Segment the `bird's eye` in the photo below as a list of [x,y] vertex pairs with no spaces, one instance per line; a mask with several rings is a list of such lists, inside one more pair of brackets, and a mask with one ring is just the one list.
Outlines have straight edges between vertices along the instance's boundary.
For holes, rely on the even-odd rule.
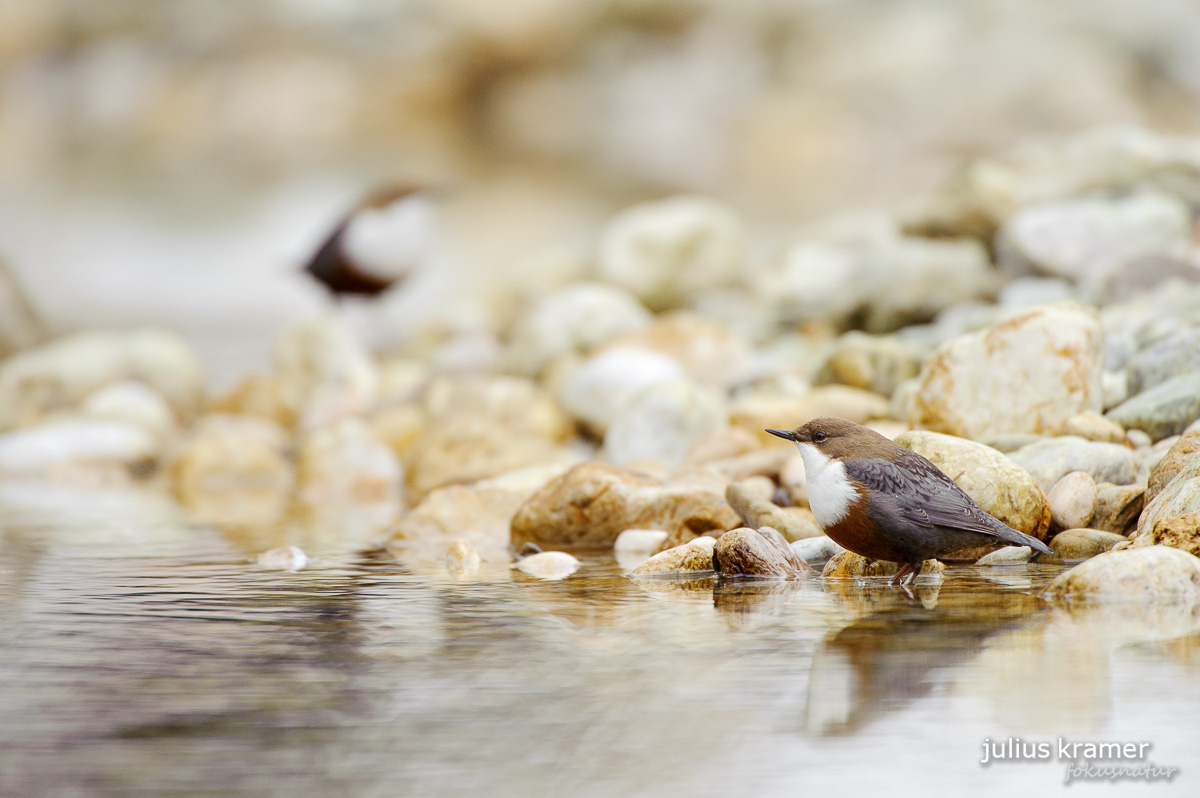
[[824,442],[827,438],[827,434],[823,432],[816,432],[813,437],[815,443],[820,443]]

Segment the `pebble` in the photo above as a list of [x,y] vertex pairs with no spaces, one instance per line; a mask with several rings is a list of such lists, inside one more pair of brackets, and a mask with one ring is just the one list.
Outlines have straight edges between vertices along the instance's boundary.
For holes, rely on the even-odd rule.
[[839,337],[814,377],[813,384],[818,385],[831,383],[846,385],[890,397],[901,383],[918,375],[919,363],[911,348],[894,336],[874,336],[854,330]]
[[793,549],[801,558],[811,565],[822,564],[847,550],[826,535],[821,535],[791,542]]
[[652,556],[630,572],[631,576],[648,576],[713,572],[713,561],[713,553],[716,542],[714,538],[707,536],[700,536],[688,542],[668,549]]
[[423,498],[419,504],[401,518],[392,531],[392,545],[399,547],[444,546],[448,540],[464,539],[483,550],[490,559],[500,559],[509,543],[511,518],[528,496],[528,492],[508,490],[498,487],[477,486],[452,485],[433,490]]
[[748,342],[730,328],[718,321],[690,312],[681,311],[660,315],[645,329],[615,338],[605,348],[629,348],[644,349],[665,355],[678,363],[693,382],[723,391],[740,384],[750,377],[755,368],[754,353]]
[[[847,551],[835,556],[827,562],[821,574],[823,578],[834,579],[873,577],[890,577],[899,572],[900,565],[894,562],[868,559],[853,552]],[[924,562],[916,580],[939,585],[944,579],[945,565],[937,560],[931,559]]]
[[1047,495],[1051,510],[1051,521],[1058,530],[1073,529],[1087,527],[1091,521],[1096,510],[1097,492],[1096,482],[1089,473],[1082,471],[1074,471],[1065,475],[1055,483]]
[[1044,556],[1042,561],[1049,562],[1083,560],[1109,550],[1127,540],[1123,535],[1092,529],[1080,528],[1082,529],[1069,529],[1060,533],[1050,540],[1049,544],[1054,554],[1050,556]]
[[164,445],[175,434],[177,425],[175,414],[167,400],[159,392],[140,380],[124,380],[107,385],[86,397],[80,406],[80,414],[92,418],[122,421],[143,427]]
[[693,448],[710,435],[726,426],[727,416],[722,402],[713,392],[690,381],[676,381],[651,385],[638,393],[613,416],[605,433],[602,453],[608,461],[620,466],[652,461],[673,470],[679,468]]
[[976,566],[998,566],[1022,564],[1029,562],[1033,552],[1032,548],[1027,546],[1006,546],[991,552],[985,555],[975,562]]
[[651,529],[626,529],[618,535],[614,543],[614,552],[646,553],[656,552],[669,535],[668,531]]
[[1127,536],[1137,527],[1139,517],[1144,507],[1146,492],[1142,484],[1116,485],[1109,483],[1100,483],[1097,487],[1097,496],[1095,510],[1092,518],[1088,525],[1092,528]]
[[472,574],[478,571],[482,561],[480,556],[468,540],[458,539],[451,543],[445,555],[444,561],[448,572],[455,576],[464,576]]
[[365,413],[374,407],[378,396],[379,376],[377,365],[364,344],[342,323],[334,317],[321,317],[297,323],[285,331],[276,342],[273,355],[275,372],[282,397],[302,428],[314,429]]
[[1060,575],[1051,583],[1046,592],[1047,597],[1059,601],[1091,601],[1129,603],[1180,603],[1190,607],[1200,604],[1200,559],[1185,551],[1167,546],[1156,545],[1140,548],[1131,548],[1099,554]]
[[923,366],[909,422],[913,426],[978,440],[1006,433],[1060,434],[1070,418],[1084,411],[1102,410],[1103,330],[1095,311],[1082,305],[1065,303],[1040,307],[1018,315],[985,330],[961,336],[938,348]]
[[1152,343],[1138,351],[1131,357],[1128,367],[1129,390],[1134,394],[1140,393],[1177,377],[1200,372],[1200,326],[1184,328]]
[[1109,411],[1107,417],[1125,427],[1144,431],[1155,441],[1181,433],[1194,421],[1200,418],[1200,373],[1191,373],[1174,377],[1134,396]]
[[295,412],[285,399],[278,379],[274,376],[262,375],[251,375],[239,381],[231,391],[208,407],[210,412],[266,418],[277,423],[284,428],[293,428],[297,421]]
[[517,569],[531,576],[547,580],[560,580],[575,572],[580,566],[580,561],[571,555],[560,551],[545,551],[525,557],[513,564]]
[[1200,456],[1200,430],[1185,432],[1174,442],[1166,453],[1150,471],[1145,496],[1147,502],[1152,501],[1181,470],[1191,461]]
[[757,529],[741,528],[726,532],[717,539],[713,553],[713,562],[718,575],[725,577],[748,577],[782,579],[793,579],[814,576],[815,572],[790,546],[784,537],[772,527],[764,526]]
[[643,347],[620,346],[606,349],[586,360],[565,379],[558,392],[557,398],[561,407],[598,436],[602,436],[613,418],[636,395],[648,387],[665,382],[678,382],[687,378],[682,365],[672,357]]
[[1096,482],[1108,482],[1116,484],[1131,484],[1145,477],[1133,451],[1123,445],[1093,442],[1074,436],[1063,436],[1035,442],[1010,453],[1009,457],[1028,472],[1042,489],[1048,492],[1065,475],[1074,471],[1088,472]]
[[295,546],[288,546],[268,550],[261,553],[257,556],[257,563],[260,567],[271,570],[287,571],[294,572],[303,569],[309,560],[304,551]]
[[162,442],[142,425],[120,420],[81,418],[67,418],[0,434],[0,474],[53,476],[52,472],[75,467],[89,468],[116,465],[129,468],[155,463],[160,455]]
[[310,503],[358,503],[403,502],[404,472],[391,448],[373,437],[361,419],[347,419],[331,426],[316,430],[305,437],[298,453],[298,477],[300,498]]
[[755,529],[762,527],[770,527],[778,531],[788,542],[821,536],[823,533],[809,509],[803,508],[782,508],[750,489],[743,483],[732,483],[727,486],[725,493],[726,500],[748,528]]
[[1144,509],[1138,517],[1137,528],[1138,532],[1152,528],[1155,523],[1161,519],[1192,514],[1200,511],[1200,456],[1193,456],[1186,459],[1181,468],[1151,498],[1147,498]]
[[1063,434],[1081,437],[1091,441],[1112,443],[1126,445],[1126,430],[1118,424],[1096,412],[1087,411],[1073,416],[1066,421],[1063,430]]

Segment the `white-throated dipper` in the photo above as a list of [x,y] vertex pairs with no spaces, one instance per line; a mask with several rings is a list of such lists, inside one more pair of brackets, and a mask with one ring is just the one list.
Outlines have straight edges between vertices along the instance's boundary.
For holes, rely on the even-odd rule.
[[431,199],[428,193],[410,186],[387,186],[368,195],[340,221],[306,265],[304,271],[323,284],[338,298],[348,295],[371,296],[378,295],[414,272],[428,256],[432,240],[433,216]]
[[915,579],[924,560],[939,557],[962,548],[1000,543],[1030,547],[1039,552],[1051,553],[1046,544],[991,517],[931,461],[868,428],[840,418],[817,418],[793,430],[767,429],[769,433],[796,443],[804,461],[810,507],[817,521],[829,537],[847,549],[870,559],[899,562],[902,566],[892,581],[907,585]]

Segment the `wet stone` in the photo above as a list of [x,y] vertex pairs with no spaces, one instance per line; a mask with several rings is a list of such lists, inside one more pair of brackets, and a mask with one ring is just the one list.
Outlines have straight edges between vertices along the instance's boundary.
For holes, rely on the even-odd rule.
[[308,562],[308,558],[304,551],[295,546],[288,546],[269,550],[259,554],[256,560],[258,565],[264,569],[286,571],[297,571],[303,569]]
[[713,568],[713,553],[716,540],[708,536],[699,536],[689,542],[666,550],[654,555],[631,571],[631,575],[642,576],[701,573],[711,572]]
[[1141,484],[1123,485],[1115,485],[1108,483],[1100,483],[1097,488],[1097,496],[1095,509],[1089,525],[1091,528],[1127,536],[1137,527],[1139,517],[1144,507],[1146,494],[1145,488]]
[[1049,501],[1052,515],[1052,521],[1056,528],[1062,530],[1086,527],[1091,521],[1095,512],[1097,497],[1097,488],[1095,480],[1087,472],[1075,471],[1063,476],[1050,490],[1047,497]]
[[1033,551],[1031,547],[1025,546],[1007,546],[982,556],[975,564],[979,566],[995,566],[1023,564],[1029,562]]
[[1058,601],[1106,601],[1126,603],[1178,603],[1193,607],[1200,603],[1200,558],[1180,549],[1158,545],[1141,548],[1131,548],[1099,554],[1057,577],[1045,591],[1048,597]]
[[477,571],[481,564],[481,558],[469,541],[459,539],[452,542],[445,555],[444,560],[447,570],[451,575],[458,576],[468,575]]
[[716,540],[713,553],[713,568],[723,577],[751,577],[781,579],[803,578],[815,574],[811,567],[790,547],[782,535],[771,527],[763,526],[756,530],[745,528],[729,531]]
[[[899,572],[900,564],[888,561],[872,560],[850,551],[846,551],[834,557],[827,562],[820,576],[829,579],[854,579],[866,577],[890,577]],[[937,560],[932,559],[924,561],[917,578],[920,581],[939,583],[944,580],[945,565]]]
[[847,550],[826,535],[795,541],[791,544],[794,551],[804,560],[811,565],[822,564]]
[[514,567],[526,574],[537,578],[549,580],[560,580],[575,572],[580,566],[580,561],[568,553],[557,551],[547,551],[534,554],[523,558],[515,563]]
[[1083,560],[1107,551],[1117,545],[1126,541],[1125,537],[1114,533],[1091,529],[1070,529],[1056,535],[1049,544],[1055,555],[1042,557],[1042,561],[1049,562]]
[[1159,519],[1148,529],[1138,533],[1132,540],[1132,546],[1138,547],[1162,545],[1183,550],[1200,557],[1200,512],[1185,515]]

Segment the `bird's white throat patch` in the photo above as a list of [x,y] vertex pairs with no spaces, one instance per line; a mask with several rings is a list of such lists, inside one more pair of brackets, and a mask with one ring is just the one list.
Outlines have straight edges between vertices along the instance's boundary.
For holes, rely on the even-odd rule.
[[824,529],[841,521],[847,514],[851,505],[858,497],[857,489],[848,477],[843,463],[825,455],[811,444],[796,443],[804,461],[809,504],[818,524]]

